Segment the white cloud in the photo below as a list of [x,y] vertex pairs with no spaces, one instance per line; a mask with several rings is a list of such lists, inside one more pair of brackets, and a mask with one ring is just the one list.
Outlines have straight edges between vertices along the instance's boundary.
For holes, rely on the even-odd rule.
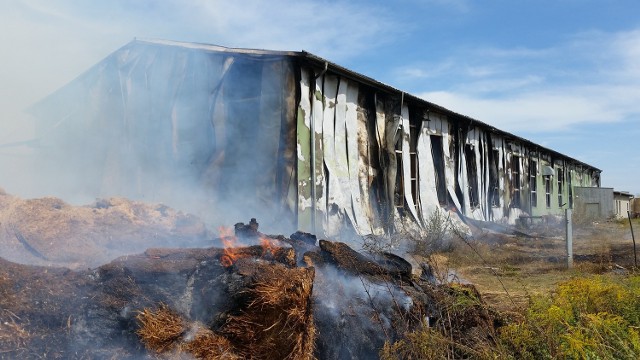
[[341,1],[320,2],[307,0],[262,1],[258,0],[236,1],[217,1],[193,0],[193,15],[197,14],[198,24],[205,31],[212,30],[235,46],[260,47],[272,49],[293,50],[305,49],[332,59],[343,59],[378,45],[396,31],[397,26],[389,15],[374,5],[363,6],[363,4]]
[[468,12],[471,7],[469,0],[417,0],[417,2],[428,5],[433,5],[446,7],[451,8],[457,11],[464,12]]
[[[542,132],[567,130],[576,125],[587,123],[607,123],[628,120],[640,116],[640,47],[640,29],[626,32],[610,33],[594,32],[579,34],[567,42],[547,49],[475,49],[470,53],[445,59],[447,74],[455,84],[443,89],[435,89],[419,92],[418,96],[435,103],[503,129],[514,132]],[[419,73],[420,66],[413,69]],[[476,59],[470,63],[469,58]]]
[[631,114],[638,112],[636,104],[640,101],[640,96],[615,97],[615,93],[629,93],[630,88],[604,89],[611,92],[612,96],[602,97],[599,91],[587,90],[580,88],[567,88],[552,91],[532,92],[504,98],[482,98],[464,94],[443,91],[422,93],[418,96],[462,114],[472,117],[501,129],[516,133],[527,132],[542,132],[566,130],[574,125],[587,122],[592,123],[605,123],[618,121],[624,119]]

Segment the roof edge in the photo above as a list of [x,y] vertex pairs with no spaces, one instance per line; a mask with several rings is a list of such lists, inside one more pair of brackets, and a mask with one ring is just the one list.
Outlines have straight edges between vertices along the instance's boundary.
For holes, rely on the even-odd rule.
[[243,48],[233,48],[212,44],[188,42],[169,40],[149,38],[134,38],[132,42],[151,44],[157,45],[174,46],[191,49],[220,52],[238,53],[260,55],[269,55],[292,56],[300,56],[303,52],[259,49]]

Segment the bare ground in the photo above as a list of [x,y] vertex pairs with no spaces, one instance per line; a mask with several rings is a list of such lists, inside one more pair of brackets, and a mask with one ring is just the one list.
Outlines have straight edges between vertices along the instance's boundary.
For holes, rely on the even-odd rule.
[[[523,238],[484,232],[476,233],[473,240],[466,242],[459,240],[452,252],[440,254],[440,272],[454,270],[462,280],[473,283],[488,304],[501,311],[511,312],[525,306],[531,296],[551,293],[557,284],[575,277],[612,272],[617,273],[627,273],[634,270],[634,256],[633,243],[628,219],[616,221],[606,221],[574,225],[573,238],[573,268],[567,268],[567,256],[564,229],[558,226],[541,229],[526,229],[533,232],[538,231],[547,236],[538,238]],[[640,236],[640,219],[634,219],[633,224],[636,237]]]

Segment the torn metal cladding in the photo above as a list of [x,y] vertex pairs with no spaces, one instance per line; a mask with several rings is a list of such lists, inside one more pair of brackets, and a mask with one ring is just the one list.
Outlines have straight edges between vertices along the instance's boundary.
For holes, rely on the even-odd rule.
[[[310,225],[312,224],[312,207],[314,202],[312,199],[312,167],[311,162],[315,160],[311,156],[311,101],[308,95],[310,91],[310,72],[303,69],[301,73],[299,86],[301,95],[298,103],[297,122],[297,147],[298,151],[297,178],[298,187],[297,191],[298,205],[297,212],[298,222]],[[310,232],[311,228],[306,229]]]
[[[275,217],[290,217],[300,230],[336,237],[349,228],[362,235],[391,233],[408,224],[422,229],[434,212],[447,212],[454,217],[513,224],[520,216],[560,215],[573,204],[573,187],[600,187],[600,170],[567,156],[400,91],[305,52],[281,52],[225,48],[217,46],[161,41],[134,40],[64,87],[30,109],[40,122],[41,136],[49,144],[65,144],[46,148],[44,167],[55,165],[68,174],[85,174],[82,184],[74,178],[60,182],[72,189],[83,187],[95,195],[114,194],[170,203],[177,185],[187,189],[204,188],[212,203],[220,199],[240,208],[280,208]],[[73,99],[71,110],[58,105]],[[80,153],[96,165],[88,168]]]
[[[405,102],[402,95],[384,93],[329,70],[316,80],[316,91],[311,93],[304,89],[299,93],[310,98],[300,99],[301,104],[310,101],[317,105],[314,112],[317,121],[322,121],[322,128],[316,127],[316,137],[323,138],[315,156],[323,161],[325,174],[316,184],[319,188],[314,202],[318,212],[324,214],[325,218],[315,220],[322,224],[325,235],[336,236],[347,224],[361,235],[386,233],[394,230],[400,223],[413,222],[417,228],[423,227],[434,212],[448,212],[477,220],[507,223],[514,223],[520,216],[559,215],[567,204],[557,203],[561,193],[567,200],[571,195],[570,185],[597,186],[599,172],[509,136],[483,124],[453,117],[448,114],[434,110],[423,111],[424,104]],[[556,177],[552,182],[553,201],[548,203],[540,199],[545,177]],[[540,174],[543,165],[557,170],[551,176]],[[305,223],[298,218],[300,227],[305,228]],[[559,173],[564,181],[558,181]]]

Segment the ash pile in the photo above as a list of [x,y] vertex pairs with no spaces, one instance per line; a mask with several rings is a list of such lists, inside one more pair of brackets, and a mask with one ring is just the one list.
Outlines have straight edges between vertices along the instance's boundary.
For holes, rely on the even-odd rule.
[[[411,264],[402,258],[391,254],[373,255],[356,251],[344,243],[316,239],[314,235],[298,232],[287,237],[262,234],[258,229],[258,222],[254,219],[247,224],[237,223],[234,229],[222,230],[220,236],[210,241],[213,247],[172,248],[156,247],[134,255],[122,256],[106,264],[86,270],[73,270],[64,267],[27,265],[0,259],[0,358],[107,359],[367,359],[378,358],[382,348],[420,326],[436,326],[445,322],[457,324],[449,334],[472,348],[475,342],[491,342],[495,332],[495,316],[482,304],[453,319],[442,314],[451,314],[440,305],[443,296],[450,296],[453,288],[447,285],[437,285],[416,275]],[[480,298],[472,287],[462,286],[464,292]]]

